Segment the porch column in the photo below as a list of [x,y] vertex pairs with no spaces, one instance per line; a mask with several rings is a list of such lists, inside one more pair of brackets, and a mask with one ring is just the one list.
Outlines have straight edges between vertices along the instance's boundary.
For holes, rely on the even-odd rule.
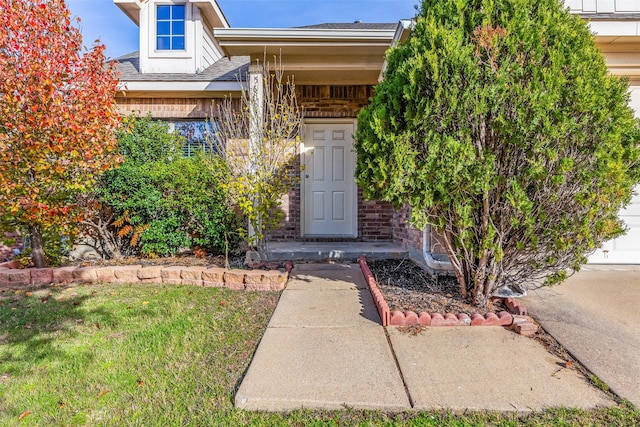
[[[263,120],[263,112],[264,80],[261,68],[258,64],[251,64],[249,68],[248,83],[248,91],[250,114],[249,147],[250,158],[255,159],[255,150],[263,136],[262,130],[264,125]],[[248,228],[249,237],[253,238],[256,233],[249,221]],[[250,165],[252,174],[255,170],[256,164]]]
[[263,76],[259,66],[260,65],[254,64],[249,67],[249,85],[250,115],[251,119],[250,124],[250,150],[258,144],[259,140],[262,136],[263,118],[263,108],[264,86]]

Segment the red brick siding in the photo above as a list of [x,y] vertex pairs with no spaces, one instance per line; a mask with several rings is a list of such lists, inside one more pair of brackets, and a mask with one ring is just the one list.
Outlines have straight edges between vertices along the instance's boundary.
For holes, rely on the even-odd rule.
[[358,235],[362,241],[388,240],[392,240],[393,236],[392,227],[392,221],[395,211],[390,203],[381,201],[372,201],[364,200],[362,196],[362,190],[358,187]]
[[409,225],[410,215],[410,207],[406,205],[394,214],[392,221],[392,226],[393,242],[405,248],[413,248],[421,251],[423,244],[423,232]]

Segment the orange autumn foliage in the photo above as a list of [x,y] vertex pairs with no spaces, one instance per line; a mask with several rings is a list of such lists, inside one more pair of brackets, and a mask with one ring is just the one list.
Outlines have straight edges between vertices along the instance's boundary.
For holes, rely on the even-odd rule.
[[23,227],[29,229],[32,235],[34,260],[41,231],[52,227],[65,233],[72,233],[82,213],[74,202],[75,196],[90,189],[99,174],[115,165],[119,160],[114,130],[119,124],[114,97],[118,87],[118,78],[113,64],[107,64],[104,53],[105,46],[97,42],[90,51],[83,48],[81,33],[72,24],[70,13],[63,0],[3,0],[0,4],[0,227],[9,228]]

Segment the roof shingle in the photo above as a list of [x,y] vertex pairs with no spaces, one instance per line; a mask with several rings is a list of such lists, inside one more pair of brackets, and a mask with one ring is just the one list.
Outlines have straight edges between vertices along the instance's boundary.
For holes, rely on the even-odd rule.
[[250,61],[250,56],[239,56],[228,58],[222,58],[215,63],[198,74],[176,73],[140,73],[140,67],[139,52],[136,51],[115,59],[117,69],[120,73],[120,80],[125,81],[206,81],[234,82],[247,74]]

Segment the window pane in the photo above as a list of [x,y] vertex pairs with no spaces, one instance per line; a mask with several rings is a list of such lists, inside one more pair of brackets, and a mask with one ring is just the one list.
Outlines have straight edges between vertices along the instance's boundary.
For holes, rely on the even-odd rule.
[[188,157],[194,155],[196,151],[200,150],[206,153],[215,153],[215,145],[213,140],[215,136],[213,132],[217,128],[217,124],[208,120],[194,120],[192,121],[178,121],[174,122],[174,129],[185,137],[186,141],[182,148],[183,156]]
[[158,36],[171,35],[170,30],[171,26],[169,21],[164,21],[160,22],[157,22],[157,34]]
[[177,20],[184,20],[185,18],[185,6],[183,5],[176,5],[172,6],[172,19]]
[[173,40],[172,49],[175,50],[183,50],[185,49],[185,45],[184,36],[175,36],[171,39]]
[[184,35],[185,23],[184,21],[174,21],[171,23],[172,29],[172,35]]
[[170,16],[171,6],[165,5],[160,5],[158,6],[157,7],[157,19],[170,19]]
[[170,50],[171,46],[170,42],[171,38],[169,36],[165,36],[163,37],[157,37],[157,49],[160,50]]

